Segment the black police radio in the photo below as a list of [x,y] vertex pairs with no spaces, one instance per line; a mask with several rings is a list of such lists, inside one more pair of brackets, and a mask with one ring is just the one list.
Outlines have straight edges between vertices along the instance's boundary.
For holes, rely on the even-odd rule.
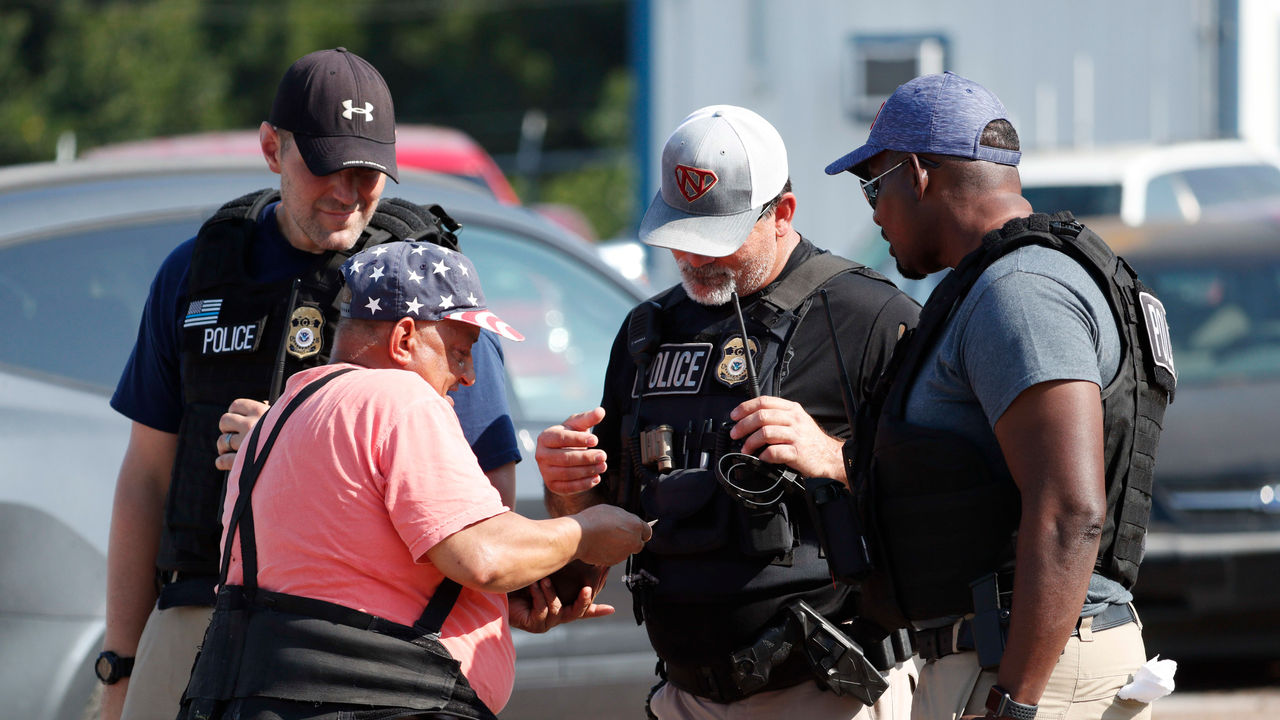
[[[728,494],[749,509],[772,507],[789,491],[803,491],[823,551],[834,579],[842,582],[853,583],[867,576],[873,568],[870,551],[853,496],[844,484],[834,479],[805,477],[785,466],[767,463],[754,456],[738,452],[727,452],[720,456],[716,468],[716,478]],[[850,428],[855,427],[853,389],[839,344],[827,292],[820,290],[841,380],[841,399]],[[735,292],[732,298],[744,347],[747,373],[753,399],[760,395],[744,321],[738,298]],[[727,434],[730,422],[722,430]]]

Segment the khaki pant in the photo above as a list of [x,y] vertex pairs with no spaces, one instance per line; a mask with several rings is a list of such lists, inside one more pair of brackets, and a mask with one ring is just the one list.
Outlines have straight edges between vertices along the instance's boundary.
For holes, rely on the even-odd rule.
[[[1150,704],[1116,698],[1117,691],[1131,680],[1135,672],[1146,660],[1140,625],[1131,623],[1099,632],[1091,632],[1089,619],[1081,623],[1080,637],[1070,637],[1040,701],[1036,720],[1150,720]],[[997,682],[996,670],[984,671],[978,666],[976,652],[962,652],[927,662],[920,672],[919,686],[913,700],[912,720],[954,720],[965,714],[984,715],[988,689]]]
[[690,694],[668,683],[663,685],[652,698],[650,704],[651,711],[661,720],[774,720],[789,718],[796,720],[907,720],[911,712],[912,695],[916,682],[916,666],[911,660],[890,670],[889,687],[877,702],[869,708],[848,696],[838,696],[822,690],[813,682],[807,682],[785,689],[761,692],[730,704],[721,704]]
[[192,606],[171,608],[164,610],[153,609],[144,628],[139,644],[122,711],[121,720],[174,720],[178,712],[182,695],[186,688],[198,649],[203,640],[212,612],[210,607]]

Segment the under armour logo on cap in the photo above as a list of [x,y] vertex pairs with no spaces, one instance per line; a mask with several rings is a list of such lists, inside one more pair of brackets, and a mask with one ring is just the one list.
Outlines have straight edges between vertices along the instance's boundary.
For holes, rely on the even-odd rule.
[[353,107],[353,100],[347,99],[342,102],[343,107],[342,116],[349,120],[353,118],[353,114],[363,114],[366,122],[371,122],[373,119],[373,111],[374,107],[370,102],[365,102],[363,109]]

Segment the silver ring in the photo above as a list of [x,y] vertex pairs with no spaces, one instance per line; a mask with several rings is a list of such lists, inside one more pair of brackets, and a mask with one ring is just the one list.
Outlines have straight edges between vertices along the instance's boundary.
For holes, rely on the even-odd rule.
[[228,450],[232,450],[231,439],[234,433],[228,432],[225,437],[226,442]]

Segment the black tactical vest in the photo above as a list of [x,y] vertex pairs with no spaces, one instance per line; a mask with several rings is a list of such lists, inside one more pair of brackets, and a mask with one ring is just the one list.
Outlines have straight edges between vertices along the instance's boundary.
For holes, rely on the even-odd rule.
[[[1064,252],[1086,269],[1102,291],[1117,323],[1122,349],[1117,375],[1101,392],[1104,416],[1107,509],[1095,571],[1132,588],[1142,557],[1150,507],[1154,463],[1165,407],[1173,398],[1176,380],[1163,306],[1130,268],[1094,233],[1065,213],[1052,216],[1040,214],[1012,221],[984,238],[981,248],[969,254],[930,296],[916,329],[897,346],[882,388],[883,406],[877,423],[861,423],[859,446],[874,448],[872,457],[859,460],[859,469],[870,467],[871,483],[863,500],[877,526],[881,563],[887,565],[900,609],[911,621],[973,612],[969,583],[993,570],[1011,568],[1013,535],[1020,518],[1020,497],[1005,464],[991,467],[976,447],[956,434],[907,424],[904,419],[908,391],[941,336],[949,317],[985,269],[1002,256],[1027,245],[1040,245]],[[874,424],[874,445],[865,438],[867,426]]]
[[[218,579],[220,587],[214,610],[183,697],[179,718],[183,720],[215,720],[224,717],[232,700],[251,698],[366,706],[370,709],[413,709],[444,717],[489,720],[496,717],[479,699],[458,664],[441,642],[439,634],[461,591],[461,585],[445,577],[418,620],[410,627],[334,603],[265,590],[258,586],[255,523],[250,497],[285,420],[306,400],[327,383],[353,370],[349,368],[331,372],[305,386],[281,411],[267,439],[260,443],[261,423],[252,432],[239,478],[239,495],[229,523]],[[242,585],[227,584],[233,541],[239,535],[243,574]]]
[[189,301],[181,327],[181,375],[184,407],[171,483],[164,510],[164,529],[157,561],[158,570],[198,576],[216,576],[218,566],[221,510],[225,473],[214,468],[219,419],[234,398],[266,399],[281,387],[283,379],[302,369],[327,363],[338,316],[336,297],[341,285],[339,268],[346,259],[366,247],[394,240],[417,239],[458,247],[453,231],[461,227],[436,206],[425,208],[395,198],[382,201],[364,233],[349,251],[317,253],[314,263],[298,278],[263,284],[250,279],[246,270],[257,221],[265,207],[280,198],[277,190],[261,190],[224,204],[201,228],[196,238],[189,275]]
[[[729,411],[751,397],[742,336],[732,305],[710,308],[694,303],[678,285],[637,308],[628,319],[628,328],[646,325],[635,314],[651,312],[661,337],[646,366],[637,370],[629,389],[631,403],[621,425],[625,440],[622,478],[617,502],[649,520],[657,519],[653,536],[630,569],[633,578],[644,572],[646,579],[632,586],[639,616],[644,618],[654,650],[669,664],[702,665],[749,644],[790,599],[803,598],[822,614],[839,621],[851,618],[851,588],[833,584],[801,492],[786,492],[779,504],[751,509],[729,496],[716,478],[716,467],[724,453],[741,447],[728,439]],[[811,257],[742,308],[761,393],[777,395],[793,331],[808,311],[818,288],[840,273],[851,271],[881,277],[843,258],[824,253]],[[642,463],[640,433],[662,425],[670,426],[672,468],[666,472]]]

